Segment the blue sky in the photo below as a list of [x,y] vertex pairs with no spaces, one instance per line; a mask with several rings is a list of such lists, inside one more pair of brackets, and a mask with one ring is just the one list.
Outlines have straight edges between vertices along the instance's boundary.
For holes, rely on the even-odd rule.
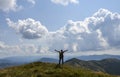
[[36,3],[33,5],[29,3],[28,3],[24,0],[20,0],[20,3],[18,0],[17,3],[18,4],[23,6],[23,9],[19,11],[15,12],[11,11],[9,11],[9,13],[2,12],[0,13],[1,15],[1,19],[5,20],[6,17],[8,17],[15,21],[19,19],[32,18],[36,20],[38,20],[42,22],[48,29],[48,30],[53,31],[57,30],[58,29],[64,25],[68,20],[72,20],[76,21],[80,20],[84,20],[85,18],[90,16],[98,10],[98,9],[103,8],[107,9],[113,12],[118,12],[118,14],[120,9],[119,7],[119,3],[120,1],[116,0],[118,1],[110,0],[112,1],[106,0],[97,0],[96,2],[96,0],[88,2],[88,0],[83,0],[79,1],[79,4],[75,4],[71,3],[65,6],[60,4],[55,4],[53,3],[49,0],[35,0]]
[[[5,56],[13,53],[14,52],[19,55],[20,54],[25,54],[32,53],[36,54],[40,53],[53,51],[55,49],[67,49],[74,52],[85,52],[89,53],[89,51],[92,51],[94,55],[97,51],[102,52],[108,50],[113,54],[112,50],[117,50],[116,54],[120,53],[118,48],[120,45],[120,37],[119,33],[120,29],[119,25],[119,16],[120,10],[119,6],[120,1],[118,0],[94,0],[90,1],[86,0],[0,0],[0,53],[4,55],[1,56]],[[103,24],[103,25],[108,23],[108,21],[110,22],[111,21],[112,22],[108,28],[106,27],[99,27],[101,28],[92,31],[90,26],[97,26]],[[113,16],[113,21],[112,18],[109,20],[104,16],[101,15],[104,14],[109,17],[108,18]],[[30,48],[32,47],[34,52],[31,52],[25,48]],[[99,53],[102,54],[109,54],[109,52],[104,52],[106,53]],[[87,45],[87,41],[94,41],[92,42],[91,42]],[[29,22],[33,23],[31,27],[28,26],[30,26]],[[98,17],[102,17],[105,21],[103,22],[101,18]],[[28,25],[19,25],[22,23],[26,24]],[[113,27],[115,28],[112,34],[111,30],[112,32]],[[19,53],[18,51],[13,48],[18,48]],[[100,24],[94,24],[95,22],[98,23],[102,23]],[[54,47],[54,46],[57,42],[58,45]],[[37,20],[39,23],[38,27],[37,25]],[[99,19],[99,21],[97,21],[97,16]],[[83,40],[78,40],[78,37],[81,39]],[[96,16],[93,14],[97,13],[97,15]],[[119,15],[115,15],[116,12]],[[18,20],[22,20],[19,23]],[[106,28],[109,31],[105,31]],[[8,52],[9,50],[13,52]],[[76,25],[76,24],[80,24],[81,25]],[[88,46],[88,47],[87,48],[84,46]],[[26,26],[26,29],[22,29],[25,28]],[[100,16],[98,15],[101,14]],[[88,23],[87,25],[85,24]],[[88,24],[93,24],[91,25]]]

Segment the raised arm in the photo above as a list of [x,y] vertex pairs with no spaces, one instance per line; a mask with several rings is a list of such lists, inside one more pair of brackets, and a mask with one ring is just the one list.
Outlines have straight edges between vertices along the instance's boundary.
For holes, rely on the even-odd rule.
[[59,51],[55,49],[56,52],[61,52]]

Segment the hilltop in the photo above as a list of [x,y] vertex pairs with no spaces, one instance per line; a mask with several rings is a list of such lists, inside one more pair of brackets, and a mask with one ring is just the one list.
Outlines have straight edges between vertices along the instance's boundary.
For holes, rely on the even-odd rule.
[[67,61],[66,60],[66,64],[68,64],[74,67],[79,67],[88,69],[96,71],[100,71],[108,73],[114,75],[120,75],[120,60],[118,59],[113,58],[109,58],[101,60],[92,60],[86,61],[75,58],[73,58],[71,59]]
[[33,63],[26,64],[24,65],[11,67],[3,69],[0,70],[0,77],[115,77],[117,76],[113,76],[105,73],[100,72],[96,72],[86,69],[82,68],[78,68],[67,65],[66,64],[59,68],[58,69],[57,64],[53,63],[36,62],[35,62]]

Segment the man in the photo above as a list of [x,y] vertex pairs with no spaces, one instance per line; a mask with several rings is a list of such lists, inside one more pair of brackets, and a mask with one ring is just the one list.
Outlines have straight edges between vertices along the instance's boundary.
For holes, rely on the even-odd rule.
[[54,50],[59,53],[59,66],[61,63],[61,59],[62,61],[62,65],[64,62],[64,52],[69,51],[67,50],[62,51],[64,50],[57,51],[59,50]]

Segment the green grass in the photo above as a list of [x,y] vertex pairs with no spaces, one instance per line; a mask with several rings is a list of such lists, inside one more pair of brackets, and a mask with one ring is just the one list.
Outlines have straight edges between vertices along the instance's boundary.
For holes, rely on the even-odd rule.
[[7,68],[5,69],[1,69],[0,72],[0,77],[116,77],[118,76],[114,76],[100,72],[95,72],[85,69],[81,68],[77,68],[67,65],[63,65],[63,66],[59,68],[58,69],[57,64],[49,63],[35,62],[36,63],[32,63],[25,65],[19,66]]

